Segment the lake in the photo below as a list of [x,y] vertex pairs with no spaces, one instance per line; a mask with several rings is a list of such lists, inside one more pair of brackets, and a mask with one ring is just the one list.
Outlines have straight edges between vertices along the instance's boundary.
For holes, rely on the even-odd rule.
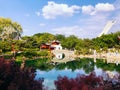
[[101,60],[97,60],[96,64],[95,62],[94,64],[93,59],[83,59],[81,60],[69,62],[65,64],[65,63],[57,65],[52,69],[47,71],[42,70],[38,69],[36,69],[36,79],[40,78],[40,77],[44,78],[44,85],[48,87],[49,89],[50,90],[55,89],[54,82],[54,80],[57,80],[57,77],[60,76],[66,76],[70,78],[75,78],[78,74],[83,75],[81,74],[87,75],[94,71],[95,72],[97,76],[102,75],[104,79],[106,79],[106,75],[107,73],[110,77],[114,76],[114,75],[119,73],[120,69],[120,67],[119,69],[120,65],[116,66],[118,65],[112,64],[108,64],[104,62]]

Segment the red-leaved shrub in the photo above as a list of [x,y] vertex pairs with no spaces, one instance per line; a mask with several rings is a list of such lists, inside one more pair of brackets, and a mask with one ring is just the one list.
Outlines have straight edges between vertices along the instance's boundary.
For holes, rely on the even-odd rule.
[[4,60],[3,56],[1,59],[0,57],[0,90],[43,90],[43,82],[44,80],[42,78],[38,80],[35,80],[35,70],[32,68],[26,68],[20,69],[20,67],[15,64],[14,61],[8,60],[9,61]]
[[69,78],[65,76],[63,77],[59,76],[55,82],[54,81],[57,90],[120,90],[120,74],[116,79],[108,77],[108,80],[104,80],[102,76],[98,76],[98,78],[94,72],[93,72],[89,75],[79,75],[75,78]]

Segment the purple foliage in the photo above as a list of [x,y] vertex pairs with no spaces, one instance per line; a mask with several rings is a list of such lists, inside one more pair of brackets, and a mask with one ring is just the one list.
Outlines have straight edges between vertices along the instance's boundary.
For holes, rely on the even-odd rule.
[[57,90],[120,90],[120,74],[117,79],[113,80],[113,78],[111,79],[110,77],[108,80],[104,80],[102,76],[98,76],[98,78],[94,72],[93,72],[89,75],[79,75],[75,78],[74,79],[72,78],[69,79],[69,78],[65,76],[63,77],[59,76],[57,80],[54,82]]
[[12,60],[8,61],[4,60],[3,56],[1,59],[0,57],[0,90],[43,90],[43,84],[42,84],[44,80],[42,78],[38,80],[33,79],[35,78],[35,70],[32,68],[28,68],[20,69],[20,67],[15,64],[14,61],[10,61]]

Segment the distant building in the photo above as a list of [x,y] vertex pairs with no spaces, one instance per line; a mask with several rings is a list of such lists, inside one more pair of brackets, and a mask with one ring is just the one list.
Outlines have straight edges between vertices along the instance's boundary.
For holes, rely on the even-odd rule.
[[[60,41],[56,40],[55,40],[50,43],[45,43],[41,44],[40,49],[41,50],[48,50],[52,51],[53,55],[54,54],[55,58],[59,59],[63,59],[65,56],[66,55],[62,52],[60,52],[58,51],[62,51],[62,47],[60,43]],[[59,53],[53,53],[55,52],[57,52]]]
[[50,47],[51,46],[44,43],[42,43],[40,47],[40,49],[49,49]]
[[55,40],[55,42],[54,40],[51,44],[51,47],[54,47],[54,50],[62,50],[62,46],[61,46],[60,42]]
[[61,47],[60,41],[55,40],[50,43],[51,44],[45,43],[41,44],[40,48],[41,50],[45,49],[52,50],[62,50],[62,45]]
[[120,36],[118,36],[118,40],[120,41]]

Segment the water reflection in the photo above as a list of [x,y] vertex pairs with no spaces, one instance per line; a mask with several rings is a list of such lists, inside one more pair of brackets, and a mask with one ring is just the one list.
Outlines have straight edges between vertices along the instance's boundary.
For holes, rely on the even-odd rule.
[[84,70],[82,69],[77,69],[74,71],[72,71],[72,69],[65,68],[64,70],[56,70],[55,68],[49,71],[42,71],[38,69],[36,71],[36,79],[41,78],[39,77],[43,77],[45,79],[44,84],[45,86],[49,86],[49,88],[53,89],[53,86],[55,88],[54,84],[54,80],[57,80],[57,78],[59,75],[62,76],[68,76],[70,78],[75,78],[77,74],[85,74]]
[[58,70],[62,70],[66,68],[71,69],[73,71],[75,71],[77,69],[83,69],[86,73],[90,73],[90,72],[94,71],[94,63],[92,59],[84,59],[82,60],[81,60],[69,62],[65,64],[65,63],[57,65],[55,68]]
[[49,90],[51,89],[55,89],[54,82],[54,80],[57,80],[57,78],[59,75],[62,76],[66,76],[70,78],[75,78],[77,74],[86,74],[86,75],[94,71],[95,72],[97,76],[102,75],[104,79],[105,77],[106,79],[106,76],[107,74],[111,76],[115,74],[119,73],[120,69],[119,67],[120,65],[116,66],[115,64],[108,64],[102,60],[97,60],[95,64],[93,60],[94,59],[81,59],[81,60],[69,62],[65,64],[65,63],[60,64],[56,66],[52,69],[48,71],[42,71],[42,68],[41,70],[39,69],[36,70],[36,79],[41,78],[39,77],[43,77],[44,79],[44,85],[47,86],[48,86]]

